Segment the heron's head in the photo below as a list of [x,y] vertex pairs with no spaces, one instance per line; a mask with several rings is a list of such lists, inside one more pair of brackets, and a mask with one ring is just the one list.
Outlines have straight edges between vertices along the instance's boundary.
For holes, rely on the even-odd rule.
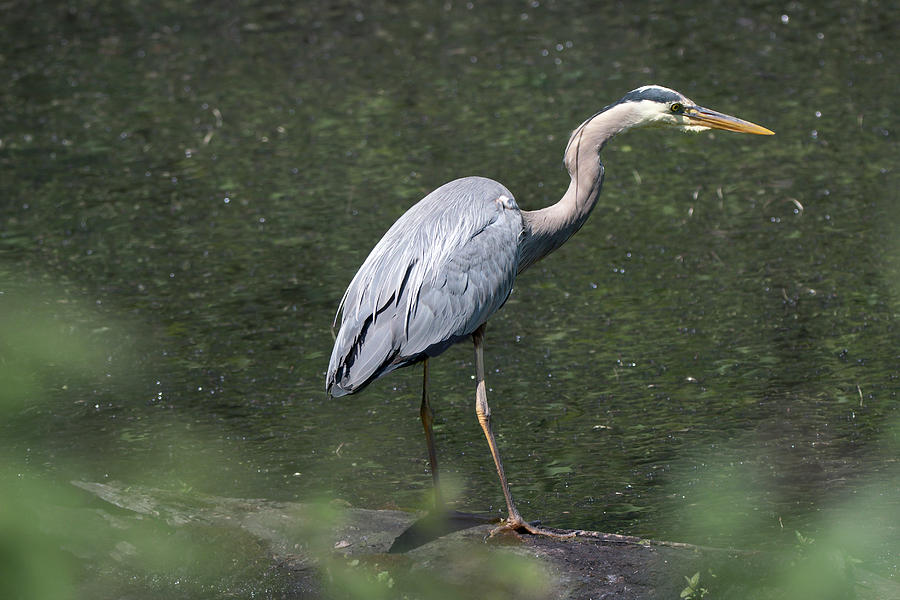
[[682,94],[674,90],[656,85],[646,85],[629,92],[618,101],[605,107],[589,118],[573,131],[566,149],[564,163],[571,174],[577,170],[579,158],[584,151],[599,152],[610,139],[628,129],[642,127],[659,127],[674,128],[683,131],[701,131],[709,129],[716,129],[761,135],[774,135],[773,131],[750,122],[699,106]]
[[685,131],[701,131],[709,129],[717,129],[762,135],[774,135],[769,129],[698,105],[682,94],[674,90],[656,85],[647,85],[631,91],[609,108],[627,104],[634,127],[651,126],[673,127]]

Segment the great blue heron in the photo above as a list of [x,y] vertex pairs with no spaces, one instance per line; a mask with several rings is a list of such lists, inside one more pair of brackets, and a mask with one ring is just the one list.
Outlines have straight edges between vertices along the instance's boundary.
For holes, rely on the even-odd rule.
[[511,192],[498,182],[480,176],[454,180],[433,191],[403,214],[376,244],[348,286],[337,310],[342,319],[328,367],[326,389],[334,397],[358,392],[374,380],[395,369],[419,362],[425,363],[420,413],[426,438],[436,500],[439,504],[438,474],[432,427],[433,416],[428,393],[428,359],[439,355],[451,345],[471,337],[475,347],[476,413],[491,451],[507,505],[507,518],[496,530],[523,529],[536,534],[557,535],[526,523],[514,505],[492,430],[486,393],[483,348],[485,322],[506,302],[518,274],[560,246],[582,227],[596,204],[605,172],[598,154],[612,137],[630,128],[654,125],[689,131],[716,129],[764,135],[774,134],[764,127],[698,106],[679,92],[653,84],[635,89],[587,119],[572,132],[563,160],[572,181],[558,203],[535,211],[520,210]]

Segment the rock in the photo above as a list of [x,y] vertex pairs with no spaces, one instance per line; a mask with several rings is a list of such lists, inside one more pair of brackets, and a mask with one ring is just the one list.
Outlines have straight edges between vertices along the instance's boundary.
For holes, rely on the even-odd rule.
[[[794,575],[809,567],[799,556],[792,565],[784,556],[710,548],[581,530],[569,541],[509,533],[489,538],[492,524],[480,524],[463,529],[459,522],[448,528],[458,528],[400,554],[388,552],[395,540],[421,516],[397,510],[371,510],[328,504],[311,504],[228,498],[108,483],[72,482],[96,499],[89,509],[71,509],[98,534],[81,543],[70,541],[67,550],[93,566],[87,571],[104,573],[104,585],[87,578],[85,590],[118,585],[124,591],[135,580],[172,596],[172,589],[188,590],[186,597],[238,595],[250,590],[255,597],[290,598],[486,598],[583,600],[606,598],[627,599],[738,598],[742,600],[799,598]],[[900,585],[847,565],[835,568],[833,559],[815,581],[827,590],[815,598],[883,599],[900,597]]]

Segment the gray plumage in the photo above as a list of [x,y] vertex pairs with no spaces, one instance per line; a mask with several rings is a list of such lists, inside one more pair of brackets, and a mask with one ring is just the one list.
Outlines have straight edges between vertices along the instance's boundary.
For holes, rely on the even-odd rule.
[[522,232],[522,217],[510,191],[495,181],[480,177],[467,177],[450,182],[438,188],[416,204],[397,220],[373,249],[351,282],[341,302],[342,321],[329,364],[327,388],[332,396],[340,396],[357,391],[376,378],[395,369],[441,353],[452,344],[468,337],[504,304],[510,293],[518,267],[518,240]]

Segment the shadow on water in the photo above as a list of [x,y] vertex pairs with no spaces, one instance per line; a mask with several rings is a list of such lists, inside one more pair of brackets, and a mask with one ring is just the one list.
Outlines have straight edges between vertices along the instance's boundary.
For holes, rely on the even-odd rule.
[[[500,180],[530,209],[556,201],[566,183],[560,157],[571,126],[631,88],[651,81],[675,87],[699,102],[764,124],[779,133],[765,143],[724,134],[687,136],[647,131],[624,135],[603,152],[607,173],[600,207],[564,248],[525,274],[487,332],[488,392],[512,489],[524,515],[558,527],[587,528],[718,546],[768,550],[810,539],[897,578],[898,296],[897,119],[889,89],[896,88],[898,49],[887,4],[831,2],[822,7],[709,3],[702,12],[653,2],[600,6],[578,3],[365,5],[230,3],[228,7],[161,1],[144,3],[9,2],[0,16],[7,37],[0,52],[0,191],[0,411],[4,479],[23,483],[8,506],[49,511],[83,502],[62,492],[70,480],[127,482],[241,498],[303,501],[324,496],[367,508],[426,506],[430,483],[417,416],[420,372],[405,368],[374,384],[361,396],[331,402],[322,391],[333,311],[354,270],[390,223],[432,188],[459,175],[480,174]],[[433,367],[439,457],[449,476],[463,482],[454,509],[499,514],[504,505],[473,409],[471,348],[464,344],[445,353]],[[34,531],[14,514],[4,516],[4,546],[47,566],[76,572],[58,539],[26,545]],[[37,574],[37,598],[59,591]],[[262,565],[252,552],[220,559]]]

